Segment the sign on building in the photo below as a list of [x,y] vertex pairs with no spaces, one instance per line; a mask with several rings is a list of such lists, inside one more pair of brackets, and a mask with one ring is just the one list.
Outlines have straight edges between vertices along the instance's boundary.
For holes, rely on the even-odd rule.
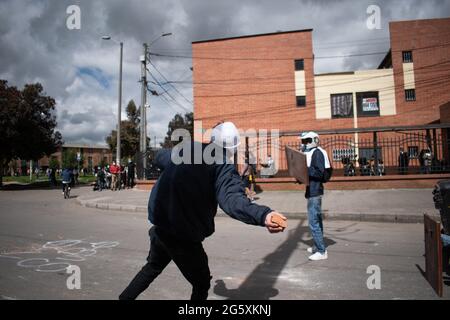
[[370,97],[372,98],[363,98],[362,101],[362,108],[363,112],[379,111],[378,103],[378,99],[374,97]]

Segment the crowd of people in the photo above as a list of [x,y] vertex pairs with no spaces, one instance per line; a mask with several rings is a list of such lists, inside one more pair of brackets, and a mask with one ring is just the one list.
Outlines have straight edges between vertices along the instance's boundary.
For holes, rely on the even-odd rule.
[[129,160],[128,164],[126,166],[117,164],[113,160],[113,163],[104,167],[98,167],[95,173],[96,181],[94,186],[94,190],[102,191],[104,189],[110,189],[113,191],[129,188],[133,188],[135,183],[136,174],[135,165],[133,161]]

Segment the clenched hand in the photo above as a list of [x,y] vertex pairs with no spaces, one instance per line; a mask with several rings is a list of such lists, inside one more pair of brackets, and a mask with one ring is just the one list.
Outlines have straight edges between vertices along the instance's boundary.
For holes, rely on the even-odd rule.
[[[265,225],[269,232],[272,233],[276,233],[284,231],[284,230],[287,225],[286,223],[287,219],[285,216],[278,212],[274,211],[271,211],[266,217],[265,221]],[[279,221],[278,223],[275,221]]]

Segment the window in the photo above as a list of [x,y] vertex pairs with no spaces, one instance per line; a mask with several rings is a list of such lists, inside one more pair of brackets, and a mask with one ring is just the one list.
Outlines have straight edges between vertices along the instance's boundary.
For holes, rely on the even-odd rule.
[[332,151],[333,161],[342,161],[343,158],[346,158],[355,159],[355,149],[333,149]]
[[353,94],[351,93],[345,93],[343,94],[331,94],[330,97],[331,108],[332,118],[346,118],[353,117]]
[[360,92],[356,93],[357,107],[357,113],[358,117],[362,117],[379,116],[380,114],[380,109],[378,93],[377,90],[373,92]]
[[408,101],[415,101],[416,99],[415,93],[415,89],[409,89],[405,90],[405,100]]
[[412,51],[403,51],[402,53],[403,63],[408,63],[413,62]]
[[418,150],[418,146],[408,146],[408,155],[410,159],[417,159],[418,157],[419,152]]
[[297,96],[296,99],[296,103],[297,107],[305,107],[306,105],[306,97],[304,96]]
[[295,60],[295,71],[299,71],[304,70],[304,60],[302,59],[298,59],[300,60]]

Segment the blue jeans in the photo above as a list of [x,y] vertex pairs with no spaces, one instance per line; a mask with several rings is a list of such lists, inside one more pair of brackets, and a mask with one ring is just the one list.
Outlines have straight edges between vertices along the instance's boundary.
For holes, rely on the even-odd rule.
[[326,250],[325,244],[323,236],[323,224],[322,219],[321,204],[322,196],[318,196],[309,198],[308,199],[307,204],[309,227],[314,241],[314,245],[317,251],[323,254]]

